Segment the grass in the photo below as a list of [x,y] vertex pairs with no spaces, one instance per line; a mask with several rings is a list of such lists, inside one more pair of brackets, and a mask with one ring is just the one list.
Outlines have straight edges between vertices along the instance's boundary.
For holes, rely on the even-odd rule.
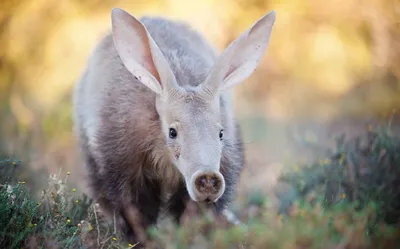
[[[281,249],[318,248],[346,248],[350,249],[369,248],[400,248],[399,206],[400,198],[400,138],[391,135],[389,128],[367,131],[366,136],[348,141],[343,137],[337,140],[337,148],[328,158],[316,159],[313,165],[301,165],[283,174],[280,180],[290,186],[287,192],[280,195],[281,207],[279,211],[272,207],[268,197],[256,192],[250,193],[246,202],[241,204],[236,214],[242,221],[242,225],[232,226],[208,213],[204,212],[188,214],[188,222],[178,226],[167,220],[158,228],[153,227],[148,231],[151,241],[148,248],[273,248]],[[23,167],[22,163],[7,159],[1,162],[0,217],[0,248],[135,248],[134,244],[124,241],[118,233],[114,233],[113,227],[104,223],[94,204],[86,196],[79,194],[68,186],[69,173],[62,173],[48,177],[49,186],[38,197],[31,193],[24,182],[19,182],[14,175],[18,167]]]
[[390,131],[387,127],[379,127],[375,130],[371,129],[367,131],[365,137],[358,137],[347,142],[344,135],[338,138],[336,151],[331,154],[328,158],[317,160],[314,164],[298,166],[303,169],[300,171],[293,170],[288,172],[281,177],[281,181],[290,183],[297,196],[304,198],[308,195],[314,195],[323,196],[324,206],[328,207],[333,205],[339,201],[344,201],[353,203],[357,203],[357,208],[360,209],[372,202],[378,206],[378,218],[389,224],[399,224],[400,218],[400,138],[392,135]]

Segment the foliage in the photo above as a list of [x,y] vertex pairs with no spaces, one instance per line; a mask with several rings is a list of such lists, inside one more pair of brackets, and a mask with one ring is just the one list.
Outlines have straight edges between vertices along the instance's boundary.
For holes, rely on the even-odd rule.
[[[15,184],[6,183],[0,186],[0,248],[21,248],[25,243],[30,248],[36,248],[43,245],[47,248],[54,248],[55,245],[65,248],[75,248],[81,244],[79,238],[80,230],[77,224],[81,224],[84,219],[88,217],[88,213],[91,202],[86,196],[82,196],[77,194],[75,189],[67,190],[66,182],[68,175],[65,180],[59,180],[55,175],[51,175],[49,179],[49,185],[48,189],[42,191],[41,199],[36,198],[33,194],[26,186],[26,181],[20,181]],[[12,167],[16,167],[14,162],[11,162]]]
[[[267,206],[260,206],[255,214],[247,219],[245,225],[228,227],[223,223],[219,223],[211,216],[191,216],[191,222],[181,227],[170,226],[152,233],[154,240],[163,248],[271,248],[336,248],[340,246],[344,248],[394,248],[400,239],[398,230],[380,223],[376,233],[372,236],[364,232],[370,217],[376,215],[376,206],[370,204],[362,211],[356,211],[353,205],[339,204],[332,209],[324,209],[319,205],[311,205],[306,202],[299,202],[297,206],[291,209],[288,215],[277,215]],[[243,207],[242,212],[249,210],[249,206]]]
[[[400,244],[400,230],[396,223],[399,217],[398,210],[398,168],[400,160],[399,139],[390,135],[389,130],[367,131],[367,142],[363,146],[360,139],[356,139],[354,143],[345,143],[343,137],[339,139],[336,153],[327,159],[309,166],[297,169],[282,176],[282,180],[291,184],[298,194],[283,213],[276,212],[271,205],[270,200],[259,191],[250,192],[245,203],[240,203],[236,215],[243,223],[233,226],[211,213],[201,209],[197,212],[188,212],[184,214],[182,226],[178,226],[168,219],[164,220],[159,227],[153,227],[149,229],[150,240],[148,248],[288,248],[397,248]],[[104,221],[97,207],[86,197],[67,187],[68,173],[64,177],[50,175],[48,189],[44,191],[38,201],[27,189],[25,182],[1,185],[0,194],[0,248],[84,248],[135,248],[135,245],[123,240],[119,233]],[[11,160],[8,167],[15,167]]]
[[[333,209],[323,209],[319,203],[312,205],[306,201],[300,201],[291,208],[288,215],[278,215],[269,207],[268,202],[264,200],[264,205],[243,205],[240,214],[244,224],[236,226],[227,226],[226,222],[216,219],[212,213],[201,212],[195,215],[190,214],[190,220],[179,227],[168,221],[159,228],[153,228],[148,232],[152,239],[148,248],[279,248],[335,248],[340,245],[344,248],[394,248],[400,239],[399,231],[381,222],[375,225],[375,233],[366,233],[365,229],[378,212],[376,204],[369,204],[361,211],[357,211],[352,204],[338,203]],[[85,198],[66,194],[66,190],[58,182],[53,190],[60,190],[47,192],[46,198],[53,196],[50,200],[35,201],[22,183],[10,189],[9,185],[4,186],[1,190],[0,244],[1,248],[64,248],[131,248],[136,246],[122,240],[118,233],[114,234],[111,227],[107,227],[100,219],[94,216],[93,207]],[[78,206],[73,200],[79,200]]]
[[400,224],[400,137],[391,135],[390,127],[379,127],[375,130],[369,129],[366,134],[365,139],[358,137],[347,142],[344,135],[337,139],[337,147],[333,155],[325,159],[319,160],[313,164],[303,166],[301,171],[291,171],[281,177],[281,181],[290,183],[297,194],[303,198],[312,195],[324,195],[324,206],[331,206],[340,201],[354,202],[357,203],[357,208],[361,209],[372,202],[378,206],[377,219],[382,220],[390,224]]

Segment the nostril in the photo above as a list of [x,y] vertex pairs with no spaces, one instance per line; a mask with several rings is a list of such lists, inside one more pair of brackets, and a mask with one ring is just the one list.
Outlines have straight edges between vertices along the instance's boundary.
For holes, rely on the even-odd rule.
[[200,182],[202,187],[205,187],[207,183],[207,178],[204,176],[200,178]]
[[211,185],[214,187],[216,187],[218,180],[216,177],[212,177],[211,181]]

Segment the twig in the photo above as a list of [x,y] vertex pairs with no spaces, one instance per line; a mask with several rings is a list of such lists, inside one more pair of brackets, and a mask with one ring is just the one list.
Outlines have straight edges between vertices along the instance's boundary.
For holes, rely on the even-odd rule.
[[[100,249],[103,249],[106,244],[113,236],[111,236],[109,237],[102,242],[102,245]],[[110,245],[107,247],[110,248]]]
[[113,215],[114,229],[113,234],[116,234],[116,217],[115,210],[113,211]]
[[132,247],[129,248],[134,248],[135,247],[139,244],[141,243],[139,242],[135,243]]
[[96,204],[95,202],[93,205],[93,206],[96,223],[98,235],[97,233],[97,243],[99,247],[100,245],[100,232],[98,220],[97,215],[96,206],[95,208]]

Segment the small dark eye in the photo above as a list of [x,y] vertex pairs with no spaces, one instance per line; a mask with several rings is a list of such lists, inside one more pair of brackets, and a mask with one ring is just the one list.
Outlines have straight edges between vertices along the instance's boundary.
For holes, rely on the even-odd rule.
[[223,135],[223,130],[221,130],[219,134],[219,137],[222,141]]
[[169,131],[169,136],[170,138],[175,139],[177,136],[177,132],[174,128],[170,128]]

